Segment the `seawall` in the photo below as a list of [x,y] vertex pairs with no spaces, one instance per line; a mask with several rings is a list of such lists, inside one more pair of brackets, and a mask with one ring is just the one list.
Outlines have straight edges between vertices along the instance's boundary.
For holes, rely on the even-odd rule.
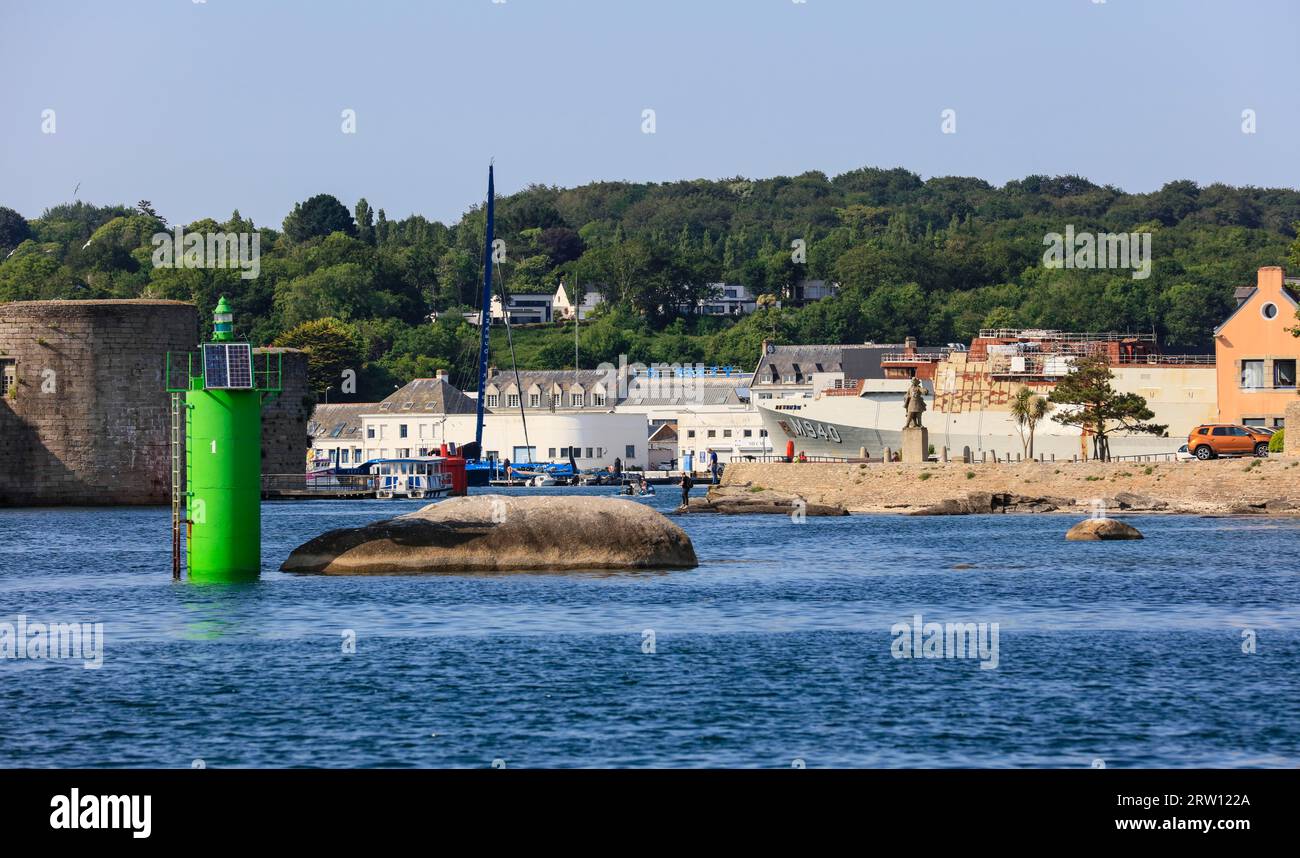
[[907,513],[953,499],[963,499],[972,491],[1070,499],[1085,509],[1096,499],[1112,499],[1119,493],[1130,493],[1166,503],[1170,512],[1222,514],[1254,511],[1271,502],[1269,512],[1283,511],[1288,501],[1300,509],[1300,460],[1273,457],[1265,459],[1244,458],[1181,462],[1033,462],[993,464],[803,463],[730,463],[725,468],[722,485],[732,490],[759,487],[797,494],[811,503],[842,505],[851,512]]

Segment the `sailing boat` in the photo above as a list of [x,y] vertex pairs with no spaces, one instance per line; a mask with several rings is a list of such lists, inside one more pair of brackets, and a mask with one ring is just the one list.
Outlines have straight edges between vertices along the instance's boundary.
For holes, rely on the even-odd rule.
[[486,222],[483,264],[483,286],[481,295],[479,324],[480,336],[478,366],[475,441],[461,445],[461,452],[466,460],[467,483],[471,486],[486,486],[496,475],[498,469],[495,461],[485,461],[482,457],[482,445],[485,409],[485,392],[488,368],[492,289],[492,275],[494,232],[494,169],[491,163],[489,167],[486,212]]
[[[495,479],[520,477],[532,485],[568,484],[576,479],[579,470],[571,452],[566,463],[533,462],[513,462],[508,476],[498,461],[483,458],[483,440],[489,353],[494,254],[495,222],[494,167],[489,166],[483,265],[483,284],[480,304],[478,373],[475,440],[462,445],[461,451],[467,461],[466,469],[468,486],[487,486]],[[506,298],[503,290],[502,296],[503,320],[510,349],[512,366],[517,386],[520,382]],[[523,450],[532,451],[528,438],[527,416],[521,395],[519,408],[524,438]]]

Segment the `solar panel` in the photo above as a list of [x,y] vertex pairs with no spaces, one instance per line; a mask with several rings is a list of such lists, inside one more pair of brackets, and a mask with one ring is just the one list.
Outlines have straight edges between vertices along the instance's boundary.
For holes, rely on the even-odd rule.
[[229,377],[227,366],[225,344],[205,344],[203,348],[204,356],[204,382],[206,388],[227,388]]
[[249,389],[253,387],[251,352],[251,346],[246,343],[227,344],[223,343],[203,344],[205,379],[205,387],[209,389]]
[[251,353],[251,346],[246,343],[241,344],[227,344],[226,349],[229,371],[229,387],[239,389],[251,389],[253,385],[253,377]]

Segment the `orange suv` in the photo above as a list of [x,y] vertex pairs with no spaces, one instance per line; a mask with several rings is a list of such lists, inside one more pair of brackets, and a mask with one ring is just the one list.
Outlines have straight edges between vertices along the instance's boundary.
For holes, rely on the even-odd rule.
[[1206,424],[1194,428],[1188,438],[1187,450],[1201,460],[1208,460],[1219,456],[1242,455],[1267,456],[1270,434],[1255,427],[1227,424]]

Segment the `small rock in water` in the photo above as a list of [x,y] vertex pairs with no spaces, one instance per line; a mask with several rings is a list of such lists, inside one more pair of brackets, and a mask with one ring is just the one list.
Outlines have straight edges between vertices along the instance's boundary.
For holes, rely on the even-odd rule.
[[1117,540],[1140,539],[1144,538],[1138,529],[1124,522],[1108,518],[1090,518],[1076,524],[1066,533],[1066,540],[1075,541]]

